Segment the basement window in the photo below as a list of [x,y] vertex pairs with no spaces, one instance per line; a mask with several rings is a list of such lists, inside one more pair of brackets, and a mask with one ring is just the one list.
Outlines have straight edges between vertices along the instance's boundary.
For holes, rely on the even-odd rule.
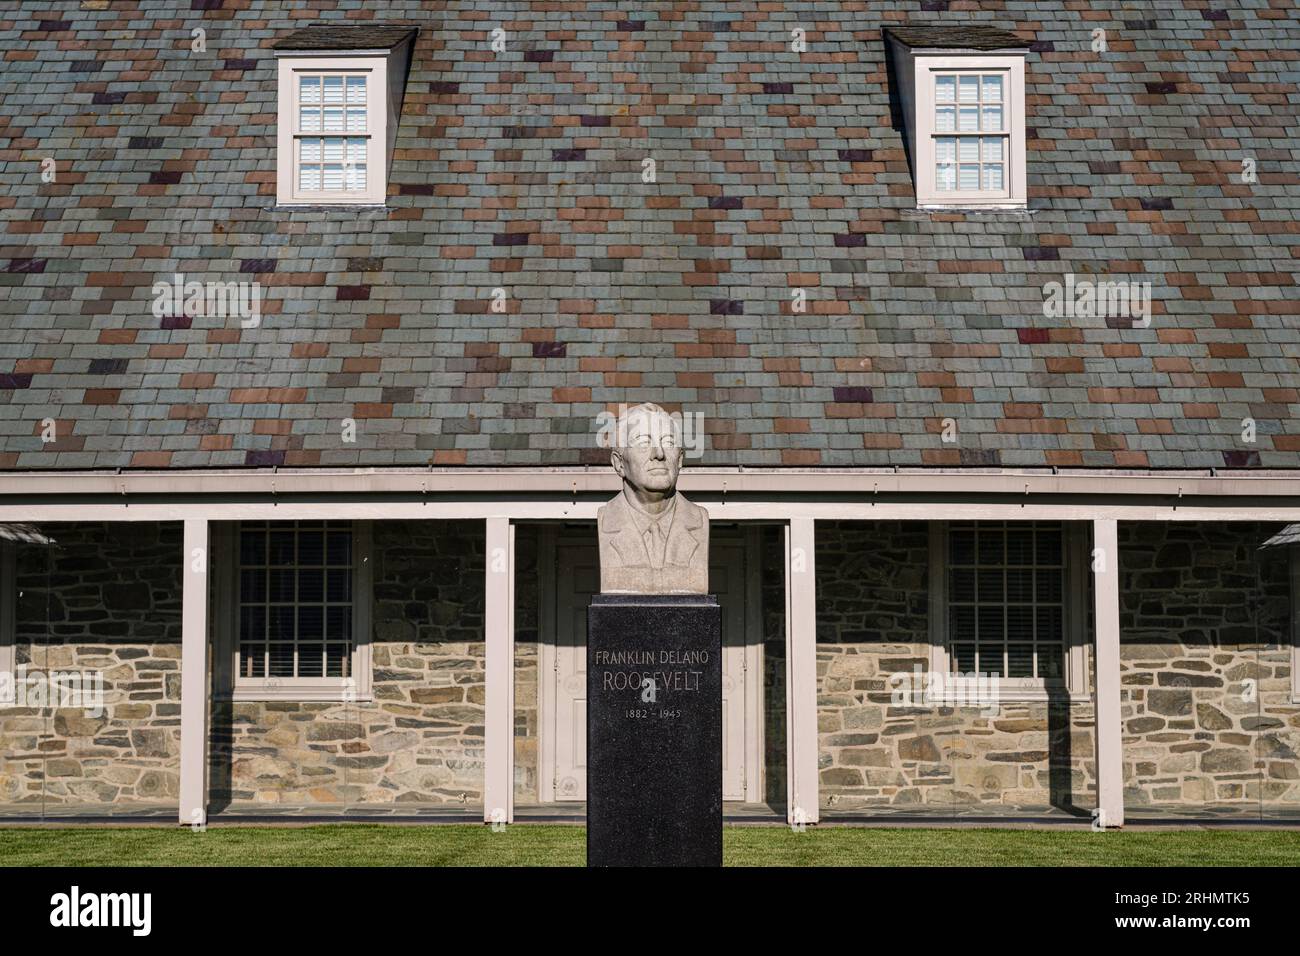
[[293,33],[275,44],[278,66],[277,202],[281,205],[383,205],[415,31],[414,27],[310,27]]
[[903,118],[919,208],[971,207],[1023,208],[1026,204],[1024,59],[1028,42],[1007,31],[986,27],[905,26],[885,30]]

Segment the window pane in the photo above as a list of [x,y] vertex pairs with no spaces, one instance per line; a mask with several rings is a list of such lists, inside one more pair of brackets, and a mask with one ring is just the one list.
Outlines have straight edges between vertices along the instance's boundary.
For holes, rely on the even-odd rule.
[[942,165],[937,167],[936,172],[936,189],[943,191],[954,190],[956,187],[956,167],[953,165]]
[[242,642],[259,642],[265,638],[266,616],[266,609],[262,606],[243,606],[240,610],[240,626],[239,637]]
[[264,564],[266,560],[266,533],[260,529],[254,530],[241,530],[240,539],[240,560],[242,564]]
[[1008,568],[1007,573],[1007,601],[1018,602],[1032,603],[1034,599],[1033,569],[1028,568]]
[[270,533],[269,540],[269,563],[273,565],[288,565],[293,563],[295,558],[294,544],[294,531],[277,528]]
[[294,677],[294,668],[295,646],[291,643],[285,644],[273,644],[269,646],[269,659],[268,677]]
[[983,168],[983,189],[988,190],[999,190],[1003,188],[1003,170],[1001,165],[985,165]]
[[971,606],[957,606],[952,608],[950,622],[950,639],[954,641],[973,641],[976,636],[976,625],[975,608]]
[[343,121],[343,111],[341,107],[326,107],[324,110],[324,123],[323,127],[326,132],[342,132],[344,128]]
[[358,132],[364,132],[366,129],[366,111],[364,107],[350,107],[347,111],[347,118],[346,127],[347,131]]
[[350,77],[346,79],[347,94],[346,92],[348,105],[357,104],[365,104],[366,100],[366,77]]
[[351,165],[346,167],[345,184],[346,189],[354,191],[362,191],[366,189],[366,169],[365,165]]
[[958,159],[964,163],[971,163],[979,161],[979,144],[977,139],[973,137],[962,137],[958,144]]
[[301,103],[312,103],[319,104],[321,93],[321,81],[320,77],[314,76],[302,76],[300,80],[299,98]]
[[298,677],[324,677],[324,646],[320,644],[303,644],[298,647]]
[[1008,640],[1014,642],[1032,642],[1034,638],[1035,616],[1033,607],[1022,605],[1008,605],[1006,615],[1006,624]]
[[298,628],[297,637],[299,641],[321,641],[324,637],[324,609],[320,606],[305,605],[299,607],[297,620]]
[[954,645],[951,649],[951,658],[954,671],[961,673],[972,673],[976,671],[975,648],[973,644]]
[[952,75],[942,75],[936,77],[936,85],[935,96],[936,102],[945,102],[950,103],[955,101],[956,93],[956,77]]
[[985,137],[981,139],[982,147],[982,158],[985,163],[1000,163],[1002,160],[1002,146],[1003,142],[1001,137]]
[[956,138],[952,137],[940,137],[935,140],[936,163],[945,164],[956,162]]
[[266,572],[260,568],[245,568],[241,570],[240,581],[240,599],[242,603],[264,603],[266,599]]
[[961,107],[959,111],[960,112],[959,125],[958,130],[964,132],[973,132],[979,130],[979,107]]
[[982,98],[984,103],[999,102],[1002,100],[1002,77],[995,75],[987,75],[982,77],[983,87],[983,94]]
[[276,603],[289,603],[294,600],[295,584],[295,572],[293,568],[274,568],[269,573],[270,577],[269,600]]
[[300,108],[300,120],[299,127],[301,132],[319,132],[321,129],[321,118],[320,109],[316,107],[305,106]]
[[345,140],[340,137],[330,137],[323,140],[323,157],[326,162],[342,162],[344,155],[344,146]]
[[983,602],[995,602],[1000,604],[1004,598],[1004,571],[1000,568],[981,568],[978,572],[978,601]]
[[297,601],[302,602],[314,602],[319,603],[324,600],[324,571],[319,568],[300,568],[297,575],[298,583]]
[[324,535],[322,530],[304,530],[299,532],[298,543],[298,565],[324,565]]
[[327,165],[323,167],[323,189],[327,191],[335,191],[340,190],[344,187],[343,168],[340,163],[339,165]]
[[936,132],[952,132],[955,128],[955,108],[951,107],[939,107],[936,111]]
[[367,139],[359,137],[352,137],[347,140],[346,145],[347,161],[351,163],[364,163],[366,160],[366,147]]
[[960,568],[954,567],[951,572],[951,587],[950,600],[957,602],[971,602],[976,599],[975,588],[975,570],[968,568]]
[[1011,644],[1008,648],[1008,676],[1013,678],[1034,676],[1033,644]]
[[1004,560],[1004,531],[1000,525],[991,525],[993,526],[982,527],[978,535],[979,547],[979,562],[983,565],[1001,565]]
[[330,603],[351,601],[351,569],[335,569],[328,570],[327,599]]
[[960,102],[965,103],[974,103],[979,101],[979,77],[972,75],[964,75],[960,77]]
[[975,563],[975,532],[971,530],[953,530],[950,536],[950,560],[952,564],[966,565]]
[[326,637],[331,640],[338,641],[346,641],[351,639],[351,617],[352,611],[350,607],[328,607],[326,615]]
[[321,171],[319,166],[305,166],[300,168],[299,173],[299,189],[305,191],[319,191],[321,187]]
[[328,76],[324,78],[324,102],[327,104],[343,104],[343,87],[344,81],[342,76]]
[[331,531],[328,535],[328,561],[331,566],[351,566],[351,534],[347,532]]
[[1060,680],[1064,675],[1063,659],[1064,655],[1064,647],[1060,644],[1040,644],[1038,646],[1038,670],[1037,677],[1045,679]]
[[303,139],[299,141],[299,149],[300,161],[304,163],[319,163],[321,159],[322,147],[322,140],[315,138]]
[[1003,128],[1002,117],[1003,115],[1001,106],[985,106],[982,111],[983,117],[983,122],[982,129],[985,131],[1001,131]]

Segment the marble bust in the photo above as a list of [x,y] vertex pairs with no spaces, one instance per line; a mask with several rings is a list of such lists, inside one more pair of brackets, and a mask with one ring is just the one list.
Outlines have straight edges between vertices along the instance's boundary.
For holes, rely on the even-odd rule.
[[709,542],[708,513],[676,492],[676,482],[685,456],[677,421],[658,405],[642,404],[627,410],[619,419],[611,451],[611,464],[624,483],[621,492],[597,511],[601,589],[602,593],[691,594],[708,592]]

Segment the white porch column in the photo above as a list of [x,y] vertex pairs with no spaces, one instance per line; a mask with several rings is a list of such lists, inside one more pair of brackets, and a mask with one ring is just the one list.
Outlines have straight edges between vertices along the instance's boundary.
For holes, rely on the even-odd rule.
[[787,780],[787,814],[789,823],[817,823],[819,813],[815,565],[815,521],[810,518],[792,518],[785,529],[786,605]]
[[513,655],[514,645],[514,527],[507,517],[490,517],[486,519],[485,603],[485,631],[486,653],[484,822],[513,823],[513,736],[514,706]]
[[1093,521],[1094,618],[1095,626],[1095,739],[1098,789],[1099,824],[1108,827],[1118,827],[1124,824],[1122,732],[1121,724],[1120,675],[1119,569],[1116,520],[1106,519]]
[[181,741],[179,822],[184,825],[205,824],[208,798],[209,687],[208,596],[209,538],[208,521],[204,518],[184,520],[182,571]]

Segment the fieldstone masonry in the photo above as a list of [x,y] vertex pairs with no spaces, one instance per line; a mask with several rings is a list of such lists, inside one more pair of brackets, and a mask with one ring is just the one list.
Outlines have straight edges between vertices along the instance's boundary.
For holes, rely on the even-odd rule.
[[[1156,522],[1121,525],[1122,708],[1127,806],[1267,810],[1300,806],[1300,705],[1292,703],[1286,555],[1257,549],[1277,526],[1248,523],[1206,525]],[[213,712],[212,785],[215,804],[477,803],[481,800],[484,744],[483,532],[479,522],[374,524],[374,701],[354,704],[216,703]],[[905,709],[891,706],[889,675],[928,664],[928,537],[923,522],[825,522],[818,525],[818,707],[822,809],[914,808],[935,813],[986,804],[1037,810],[1051,805],[1089,809],[1095,800],[1091,701],[1003,705],[995,716],[969,708]],[[92,718],[75,708],[0,708],[0,805],[165,805],[177,800],[179,764],[180,583],[181,531],[178,523],[48,525],[57,547],[22,545],[18,553],[17,661],[28,668],[103,671],[106,711]],[[524,526],[517,536],[516,794],[523,803],[537,793],[537,535]],[[767,796],[774,804],[784,801],[784,608],[780,534],[772,530],[763,543]]]
[[214,711],[213,792],[218,803],[304,804],[397,802],[472,805],[482,802],[483,776],[485,664],[483,636],[484,543],[481,522],[375,522],[373,526],[374,592],[373,623],[373,701],[344,704],[275,702],[219,703]]
[[58,542],[53,546],[21,545],[17,557],[16,664],[46,674],[53,670],[103,673],[104,712],[90,717],[81,708],[0,708],[0,804],[89,804],[166,803],[178,800],[179,774],[181,612],[181,526],[177,523],[124,522],[103,524],[54,524],[43,529]]

